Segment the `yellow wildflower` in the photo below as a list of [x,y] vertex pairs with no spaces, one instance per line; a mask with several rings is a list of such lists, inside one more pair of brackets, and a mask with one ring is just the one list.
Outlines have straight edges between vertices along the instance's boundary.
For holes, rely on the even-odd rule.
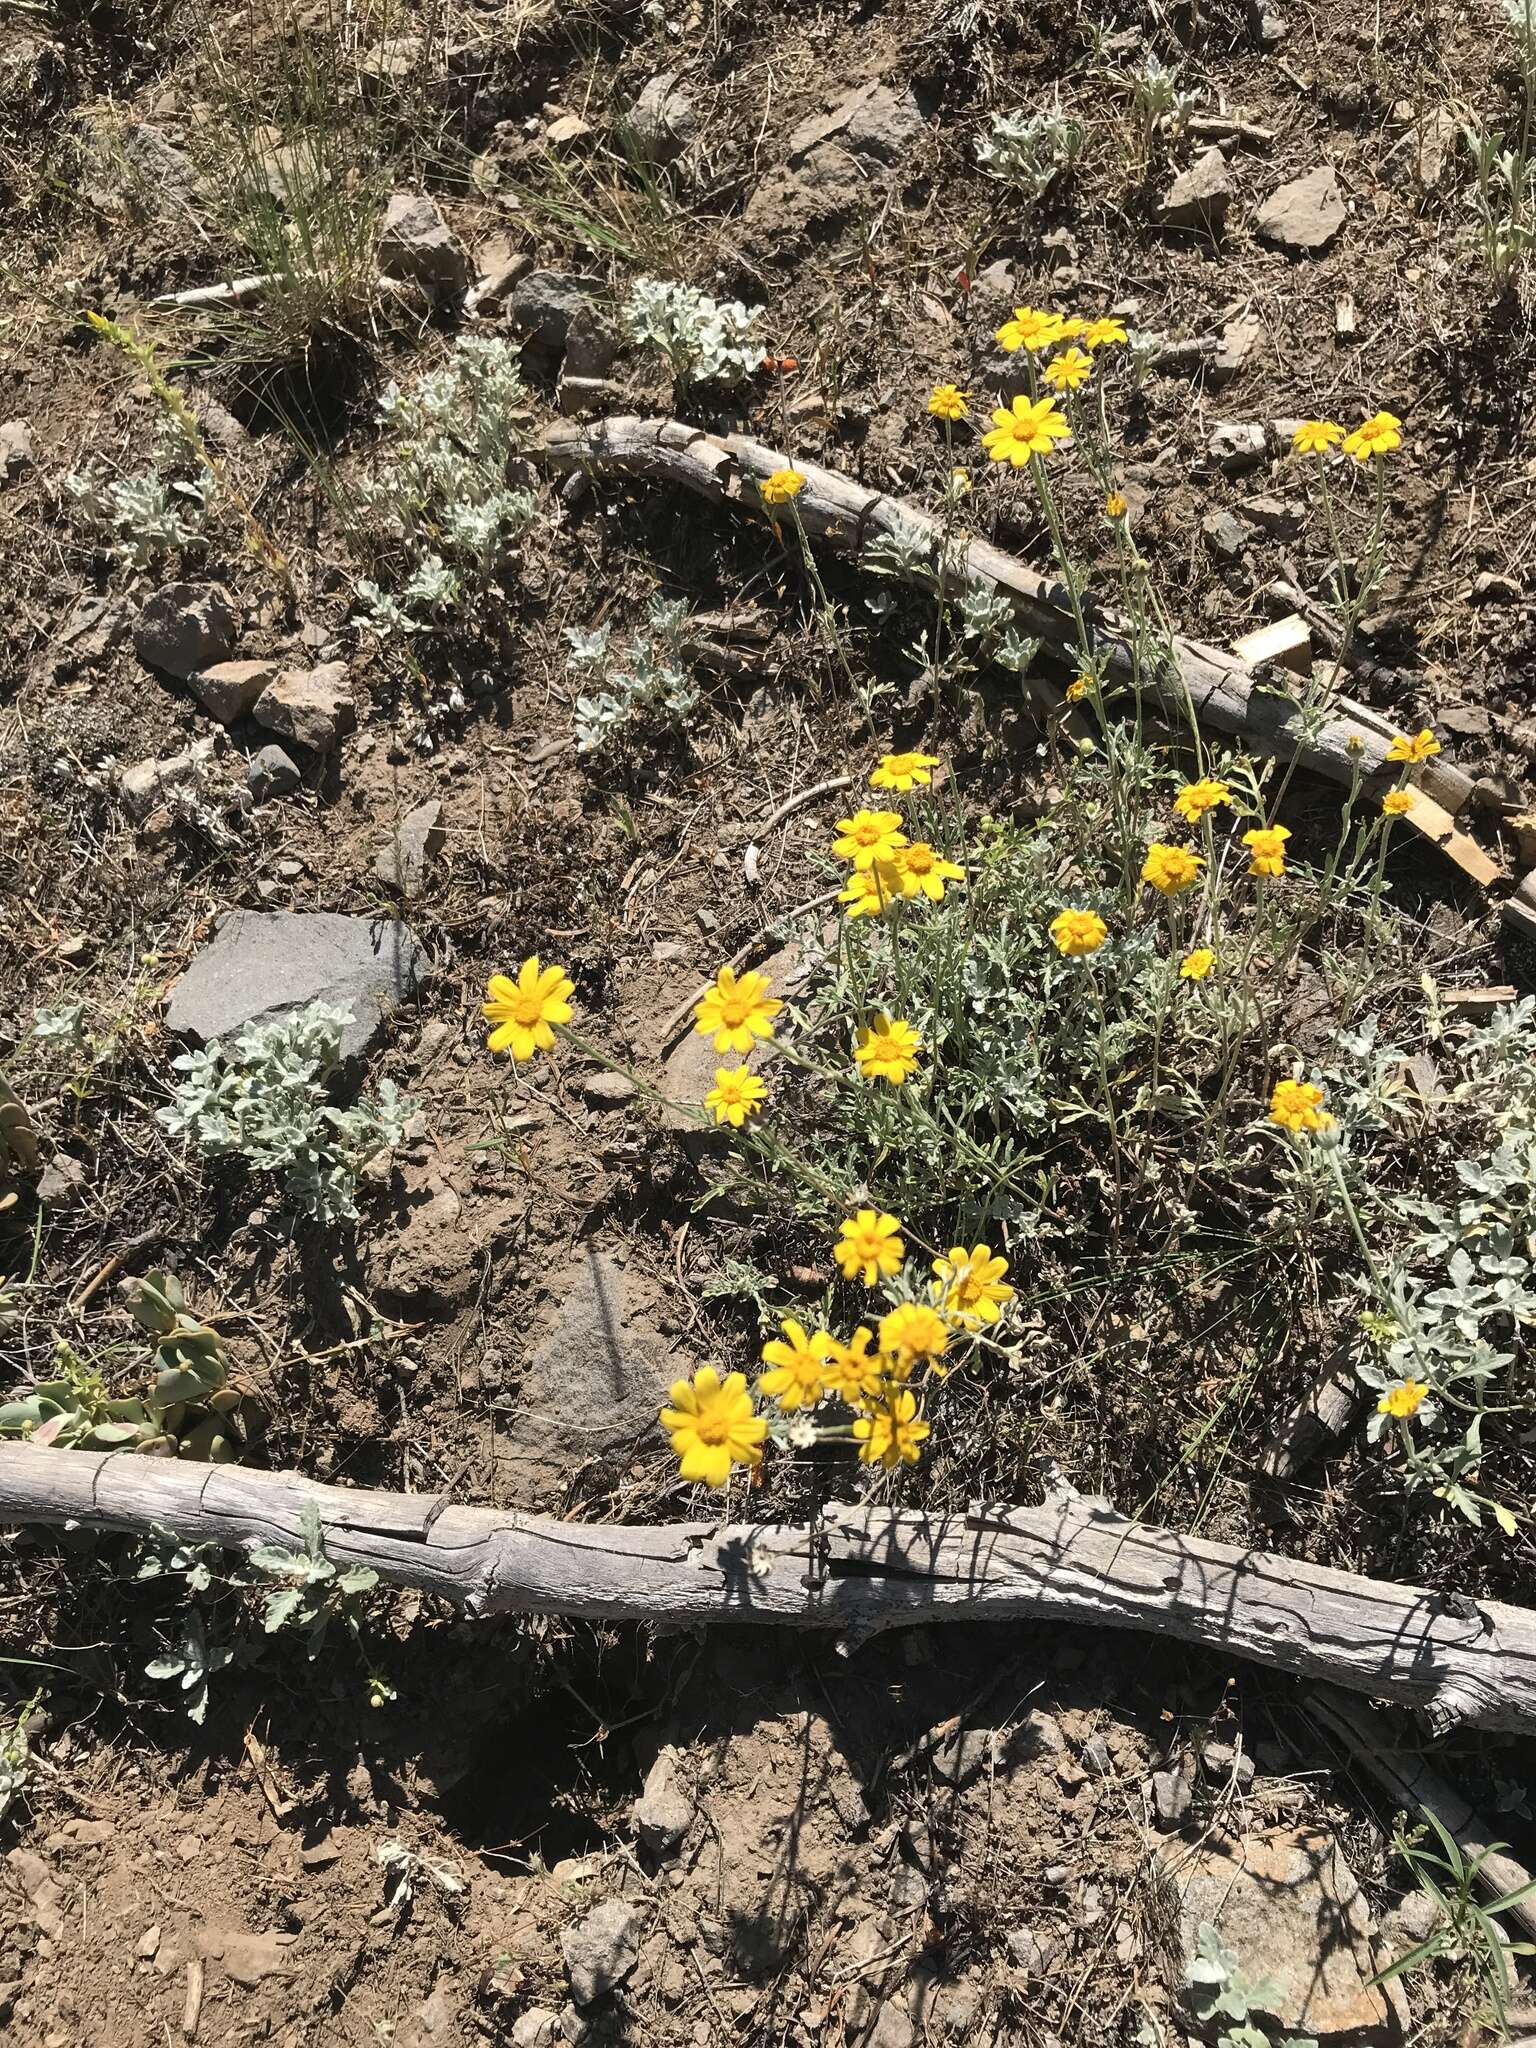
[[896,864],[905,884],[911,885],[909,893],[920,893],[933,903],[942,902],[948,882],[959,882],[965,880],[965,869],[941,856],[933,846],[920,840],[909,845],[898,854]]
[[1035,457],[1049,455],[1055,441],[1069,439],[1072,431],[1050,396],[1035,401],[1021,395],[1015,397],[1010,408],[993,410],[993,428],[983,435],[983,444],[991,460],[1022,467]]
[[969,395],[952,384],[937,384],[928,398],[927,409],[931,415],[952,423],[963,421],[968,415],[967,399]]
[[882,1317],[879,1326],[880,1348],[909,1371],[913,1362],[920,1359],[934,1360],[942,1356],[949,1344],[949,1331],[943,1320],[934,1309],[922,1303],[909,1302],[900,1304]]
[[1080,348],[1073,346],[1047,364],[1042,373],[1043,380],[1054,390],[1059,392],[1078,389],[1092,374],[1094,359]]
[[771,506],[787,503],[794,499],[803,488],[806,480],[803,475],[792,467],[776,471],[759,484],[759,494],[763,502]]
[[1216,964],[1216,954],[1210,947],[1197,947],[1188,952],[1181,961],[1179,971],[1180,978],[1198,981],[1205,979],[1213,970]]
[[920,1459],[922,1442],[930,1435],[930,1425],[919,1417],[915,1396],[907,1389],[893,1389],[870,1404],[867,1413],[857,1418],[853,1425],[853,1437],[858,1441],[860,1461],[894,1470],[901,1464],[915,1464]]
[[760,1376],[759,1389],[787,1412],[814,1406],[824,1393],[823,1367],[833,1341],[825,1330],[808,1334],[798,1321],[788,1317],[781,1321],[782,1337],[764,1343],[760,1357],[771,1369]]
[[870,1354],[870,1347],[874,1342],[874,1333],[868,1326],[860,1325],[846,1344],[833,1338],[825,1363],[823,1376],[826,1390],[851,1405],[857,1405],[878,1392],[889,1377],[888,1363],[880,1353]]
[[530,1060],[536,1050],[550,1050],[554,1043],[553,1025],[568,1023],[573,1014],[569,1000],[575,989],[565,970],[557,966],[542,967],[537,953],[523,961],[516,981],[500,973],[489,978],[481,1013],[494,1027],[486,1042],[491,1052],[510,1050],[516,1062]]
[[1058,951],[1065,957],[1080,957],[1094,953],[1103,945],[1107,937],[1107,925],[1099,914],[1090,910],[1064,909],[1051,922],[1049,929],[1050,936]]
[[934,1293],[942,1311],[960,1325],[970,1329],[999,1319],[1003,1304],[1013,1297],[1015,1290],[1003,1280],[1009,1267],[1006,1258],[994,1256],[984,1242],[967,1249],[962,1246],[952,1247],[946,1257],[934,1260],[932,1268],[938,1283]]
[[1323,1132],[1333,1127],[1335,1118],[1323,1108],[1324,1090],[1317,1084],[1289,1079],[1282,1079],[1276,1083],[1272,1093],[1269,1113],[1271,1122],[1294,1132]]
[[1249,848],[1251,857],[1249,873],[1254,875],[1276,877],[1284,874],[1286,864],[1285,843],[1291,835],[1288,827],[1276,825],[1268,827],[1251,829],[1242,835],[1242,843]]
[[1437,755],[1442,751],[1441,746],[1429,728],[1423,728],[1414,736],[1396,735],[1387,750],[1386,760],[1395,763],[1419,764]]
[[894,1215],[869,1209],[862,1209],[841,1224],[839,1241],[834,1245],[834,1255],[847,1281],[861,1275],[865,1286],[873,1287],[879,1277],[888,1277],[899,1270],[905,1257],[905,1246],[900,1234],[901,1225]]
[[996,339],[1005,352],[1013,353],[1022,349],[1029,353],[1039,353],[1062,339],[1065,323],[1060,315],[1024,307],[1014,308],[1013,318],[996,331]]
[[720,1489],[726,1485],[732,1465],[759,1466],[767,1422],[755,1414],[744,1375],[734,1371],[722,1381],[715,1367],[703,1366],[691,1380],[681,1378],[670,1387],[670,1406],[660,1410],[660,1421],[669,1434],[672,1452],[679,1458],[682,1478]]
[[1173,809],[1180,818],[1192,825],[1197,824],[1210,810],[1230,803],[1232,793],[1225,781],[1215,778],[1203,777],[1196,782],[1184,785],[1174,798]]
[[1341,440],[1344,430],[1338,423],[1322,420],[1310,420],[1302,423],[1295,431],[1292,444],[1293,452],[1302,455],[1325,454]]
[[1345,453],[1361,464],[1394,451],[1400,446],[1402,422],[1388,411],[1378,411],[1345,437],[1343,444]]
[[1107,495],[1104,502],[1104,515],[1112,521],[1124,518],[1129,510],[1128,501],[1121,491],[1115,489]]
[[1395,789],[1385,795],[1382,801],[1382,812],[1389,817],[1405,816],[1414,808],[1415,799],[1414,792],[1409,789]]
[[1429,1388],[1427,1383],[1409,1378],[1398,1382],[1385,1390],[1377,1404],[1378,1412],[1400,1419],[1410,1418],[1416,1413],[1428,1395]]
[[869,1026],[860,1027],[856,1035],[854,1058],[864,1081],[884,1080],[894,1086],[900,1086],[917,1067],[921,1041],[916,1029],[908,1022],[877,1012]]
[[850,817],[837,820],[834,851],[838,856],[851,861],[857,869],[867,869],[879,862],[890,862],[907,843],[906,836],[901,830],[902,819],[899,813],[891,811],[873,811],[862,808]]
[[928,786],[931,781],[931,770],[938,765],[938,758],[916,750],[886,753],[869,776],[870,785],[875,788],[906,792],[917,786]]
[[1126,344],[1129,338],[1122,320],[1116,317],[1104,316],[1089,322],[1083,328],[1081,338],[1084,346],[1091,351],[1105,347]]
[[847,915],[852,918],[883,914],[899,902],[916,895],[916,884],[897,863],[897,860],[876,862],[870,869],[856,869],[838,894],[837,901],[847,906]]
[[704,1096],[705,1104],[714,1111],[717,1124],[729,1124],[738,1129],[742,1128],[748,1117],[758,1113],[767,1095],[767,1088],[763,1080],[744,1067],[716,1068],[714,1087]]
[[1155,841],[1148,848],[1140,879],[1156,888],[1166,896],[1178,895],[1198,881],[1203,858],[1186,848]]
[[753,970],[738,977],[730,965],[720,968],[714,984],[695,1005],[695,1032],[712,1037],[716,1052],[750,1053],[754,1038],[769,1039],[774,1035],[774,1019],[784,1004],[770,995],[771,981]]
[[1074,703],[1081,701],[1091,693],[1095,686],[1095,678],[1085,672],[1075,678],[1065,691],[1065,702]]

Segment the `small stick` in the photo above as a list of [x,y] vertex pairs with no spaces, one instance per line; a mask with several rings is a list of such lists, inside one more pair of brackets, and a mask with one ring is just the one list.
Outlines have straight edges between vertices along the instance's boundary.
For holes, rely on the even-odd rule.
[[187,1966],[187,1982],[181,2026],[184,2037],[189,2042],[195,2040],[199,2029],[205,1982],[205,1963],[201,1957],[189,1959]]
[[852,786],[854,779],[851,775],[843,775],[823,781],[788,799],[777,808],[758,829],[764,838],[793,813],[823,796]]

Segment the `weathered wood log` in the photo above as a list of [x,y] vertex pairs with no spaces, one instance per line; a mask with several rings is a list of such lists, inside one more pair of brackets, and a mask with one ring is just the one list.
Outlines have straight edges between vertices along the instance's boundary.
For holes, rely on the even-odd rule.
[[1436,1734],[1461,1724],[1516,1731],[1536,1729],[1536,1613],[1494,1602],[1448,1602],[1434,1593],[1136,1524],[1063,1488],[1037,1508],[980,1507],[966,1515],[934,1516],[875,1507],[831,1506],[817,1531],[779,1525],[582,1526],[415,1497],[318,1485],[299,1474],[0,1444],[0,1524],[71,1524],[145,1534],[163,1528],[184,1542],[301,1547],[306,1503],[318,1510],[331,1558],[442,1596],[474,1613],[539,1612],[684,1625],[748,1621],[833,1629],[856,1643],[884,1628],[940,1621],[1025,1617],[1148,1630],[1420,1708]]
[[[889,565],[918,587],[936,588],[944,525],[937,516],[808,460],[789,457],[744,434],[712,435],[680,421],[617,416],[599,422],[554,425],[528,452],[533,463],[554,473],[619,474],[665,482],[782,524],[795,517],[807,536],[855,558],[884,544]],[[1315,720],[1304,719],[1292,696],[1268,689],[1238,658],[1215,647],[1175,635],[1167,667],[1142,675],[1143,687],[1175,727],[1193,718],[1259,752],[1280,753],[1335,781],[1349,784],[1358,768],[1368,787],[1382,786],[1393,773],[1384,757],[1399,728],[1380,714],[1343,696],[1333,696]],[[1065,588],[987,541],[953,539],[948,587],[984,589],[1011,601],[1021,629],[1070,665],[1077,665],[1077,626]],[[1095,654],[1113,681],[1130,682],[1136,667],[1123,621],[1092,600],[1086,605]],[[771,475],[792,465],[805,481],[790,510],[764,505],[757,487]]]

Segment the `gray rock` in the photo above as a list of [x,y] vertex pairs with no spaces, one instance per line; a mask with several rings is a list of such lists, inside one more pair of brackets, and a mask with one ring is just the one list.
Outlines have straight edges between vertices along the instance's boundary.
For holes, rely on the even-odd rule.
[[958,1790],[972,1782],[985,1770],[995,1767],[1001,1757],[1003,1745],[1001,1737],[997,1730],[963,1726],[950,1736],[933,1753],[931,1764],[934,1777]]
[[649,1913],[642,1904],[620,1898],[605,1899],[562,1933],[561,1944],[574,2002],[583,2007],[591,2005],[626,1979],[635,1967]]
[[141,761],[119,772],[118,791],[125,806],[135,817],[144,818],[160,802],[165,793],[179,784],[196,779],[213,759],[224,741],[221,735],[204,737],[173,756]]
[[26,422],[16,419],[0,425],[0,482],[13,483],[35,466],[35,448],[30,428]]
[[602,281],[596,277],[538,269],[521,278],[512,289],[508,302],[511,319],[537,347],[556,353],[564,349],[571,324],[578,313],[588,308],[603,290]]
[[1223,508],[1204,515],[1201,524],[1202,535],[1209,553],[1218,561],[1232,563],[1239,561],[1244,553],[1248,537],[1242,522],[1230,511]]
[[1220,148],[1210,147],[1175,179],[1160,207],[1161,218],[1167,225],[1215,230],[1222,226],[1236,191],[1230,168]]
[[399,34],[386,37],[363,53],[358,60],[359,75],[367,84],[397,86],[410,77],[420,66],[424,45],[420,35]]
[[1285,540],[1296,538],[1305,522],[1305,506],[1297,501],[1287,501],[1270,495],[1258,495],[1243,500],[1239,508],[1241,516],[1260,531],[1273,538]]
[[274,743],[260,748],[247,764],[247,783],[257,803],[292,792],[302,785],[302,773],[283,748]]
[[190,158],[154,126],[105,114],[84,117],[86,194],[113,216],[120,215],[124,203],[141,218],[185,221],[189,210],[198,199],[202,187]]
[[1406,2012],[1397,1986],[1373,1987],[1369,1982],[1377,1967],[1366,1900],[1334,1837],[1326,1829],[1273,1829],[1240,1842],[1222,1838],[1191,1845],[1168,1845],[1159,1849],[1157,1862],[1178,1893],[1183,1968],[1174,1993],[1184,1998],[1188,1966],[1196,1960],[1201,1924],[1213,1925],[1223,1945],[1272,1988],[1253,2012],[1284,2033],[1315,2037],[1320,2043],[1379,2044],[1397,2040]]
[[236,909],[224,917],[212,941],[202,949],[171,993],[164,1020],[170,1032],[206,1043],[232,1036],[248,1024],[274,1020],[319,999],[351,1011],[353,1020],[342,1032],[343,1056],[361,1055],[375,1039],[386,1016],[414,993],[425,966],[425,955],[411,932],[399,922],[326,913],[264,912]]
[[1245,368],[1264,335],[1263,322],[1256,318],[1246,317],[1229,322],[1222,329],[1216,354],[1209,360],[1208,372],[1213,384],[1219,386],[1229,382]]
[[691,1826],[695,1812],[695,1802],[685,1787],[679,1768],[678,1751],[669,1745],[661,1750],[647,1775],[641,1796],[632,1809],[632,1816],[640,1842],[657,1857],[668,1857],[676,1852]]
[[497,233],[477,247],[475,255],[475,280],[466,299],[466,312],[482,312],[501,305],[517,283],[532,268],[533,256],[515,249],[508,235]]
[[1206,450],[1208,457],[1229,473],[1236,473],[1255,466],[1265,458],[1267,445],[1264,427],[1258,423],[1235,423],[1224,422],[1216,425],[1208,436]]
[[521,1506],[548,1495],[578,1463],[597,1455],[618,1455],[654,1438],[657,1410],[671,1382],[689,1369],[670,1344],[633,1305],[633,1289],[622,1265],[609,1252],[590,1246],[552,1284],[560,1308],[532,1354],[508,1423],[508,1442]]
[[1314,253],[1326,247],[1342,228],[1346,215],[1345,199],[1333,168],[1324,164],[1275,190],[1260,207],[1255,224],[1259,237],[1291,253]]
[[418,283],[436,298],[461,297],[469,284],[469,259],[449,230],[435,202],[426,194],[398,192],[388,202],[378,247],[379,268],[384,277]]
[[680,87],[680,73],[668,70],[650,78],[624,117],[621,130],[627,146],[643,160],[660,166],[674,161],[697,131],[698,119],[692,103]]
[[559,2034],[559,2015],[542,2007],[530,2007],[521,2014],[513,2024],[511,2031],[511,2048],[550,2048]]
[[1059,1945],[1050,1935],[1043,1937],[1027,1926],[1022,1925],[1005,1931],[1004,1942],[1015,1965],[1029,1976],[1036,1977],[1044,1975]]
[[1181,1771],[1161,1771],[1153,1774],[1150,1781],[1155,1817],[1160,1830],[1171,1831],[1181,1826],[1191,1812],[1192,1800],[1191,1786]]
[[329,753],[356,724],[356,707],[345,662],[333,662],[308,671],[284,670],[256,701],[252,713],[257,723],[316,752]]
[[428,862],[442,846],[444,835],[439,824],[442,806],[439,800],[430,800],[407,813],[377,853],[374,864],[375,877],[408,898],[420,894]]
[[1465,738],[1484,738],[1490,736],[1492,729],[1491,715],[1484,706],[1464,704],[1444,706],[1437,717],[1436,724],[1455,736]]
[[848,92],[829,110],[802,121],[788,137],[787,154],[792,164],[831,142],[847,154],[885,166],[895,166],[903,160],[923,130],[923,119],[910,89],[895,88],[873,81]]
[[188,677],[190,687],[206,711],[226,726],[249,713],[258,698],[279,677],[280,663],[270,659],[221,662]]
[[85,1165],[66,1153],[60,1152],[55,1154],[41,1174],[36,1187],[37,1198],[45,1204],[62,1205],[72,1200],[86,1182],[87,1176]]
[[1438,107],[1429,111],[1413,133],[1411,140],[1419,185],[1427,192],[1438,190],[1460,143],[1460,123],[1447,107]]
[[582,1077],[578,1084],[579,1093],[588,1105],[600,1109],[611,1109],[623,1106],[635,1098],[638,1092],[636,1083],[623,1074],[601,1070]]
[[129,617],[120,600],[114,597],[87,594],[78,599],[55,639],[51,652],[51,667],[56,678],[98,664],[117,646],[129,630]]
[[1255,1767],[1252,1757],[1235,1743],[1212,1738],[1203,1745],[1199,1754],[1202,1771],[1209,1780],[1221,1786],[1235,1784],[1239,1789],[1247,1790],[1255,1779]]
[[174,582],[153,593],[141,609],[133,627],[135,651],[144,665],[183,681],[228,659],[234,648],[239,623],[227,592],[215,585]]
[[1512,605],[1520,601],[1522,593],[1519,583],[1509,576],[1484,570],[1475,577],[1469,595],[1470,602],[1477,604],[1496,606]]
[[1080,1753],[1080,1761],[1085,1772],[1094,1777],[1107,1778],[1113,1774],[1114,1766],[1112,1757],[1107,1744],[1102,1737],[1094,1736],[1085,1743]]
[[591,136],[594,132],[592,125],[577,114],[569,113],[557,117],[549,123],[545,130],[545,141],[553,146],[561,148],[568,147]]

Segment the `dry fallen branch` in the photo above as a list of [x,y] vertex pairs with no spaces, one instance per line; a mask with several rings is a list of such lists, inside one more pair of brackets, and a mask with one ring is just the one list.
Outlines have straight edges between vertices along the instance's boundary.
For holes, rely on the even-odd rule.
[[[1314,730],[1308,728],[1291,697],[1270,691],[1239,659],[1213,646],[1176,636],[1170,670],[1143,680],[1171,723],[1186,723],[1191,716],[1255,750],[1293,756],[1312,770],[1348,785],[1358,764],[1368,787],[1390,775],[1384,756],[1398,728],[1379,714],[1344,697],[1335,697]],[[589,424],[567,423],[550,428],[531,452],[534,463],[555,473],[622,474],[672,483],[716,503],[728,503],[769,518],[755,487],[791,459],[744,434],[712,435],[679,421],[616,417]],[[936,582],[943,524],[937,516],[798,457],[793,465],[806,480],[792,508],[807,535],[855,558],[877,543],[896,543],[892,561],[926,548],[931,571],[907,579],[931,588]],[[986,541],[972,540],[959,545],[959,565],[946,580],[995,592],[1013,603],[1021,628],[1074,667],[1077,630],[1065,589]],[[1114,681],[1130,681],[1135,663],[1121,622],[1101,605],[1089,604],[1095,647]],[[1421,777],[1430,794],[1440,764],[1430,763]]]
[[0,1444],[0,1524],[73,1524],[145,1534],[162,1528],[183,1542],[302,1547],[305,1503],[318,1509],[330,1557],[455,1601],[472,1613],[539,1612],[688,1625],[728,1622],[778,1623],[836,1630],[855,1643],[886,1627],[941,1621],[1029,1617],[1152,1631],[1419,1708],[1436,1734],[1464,1724],[1514,1731],[1536,1729],[1536,1613],[1497,1603],[1448,1602],[1437,1594],[1135,1524],[1100,1503],[1058,1488],[1040,1508],[982,1508],[961,1517],[848,1506],[829,1507],[820,1531],[777,1525],[581,1526],[413,1497],[319,1485],[300,1475]]

